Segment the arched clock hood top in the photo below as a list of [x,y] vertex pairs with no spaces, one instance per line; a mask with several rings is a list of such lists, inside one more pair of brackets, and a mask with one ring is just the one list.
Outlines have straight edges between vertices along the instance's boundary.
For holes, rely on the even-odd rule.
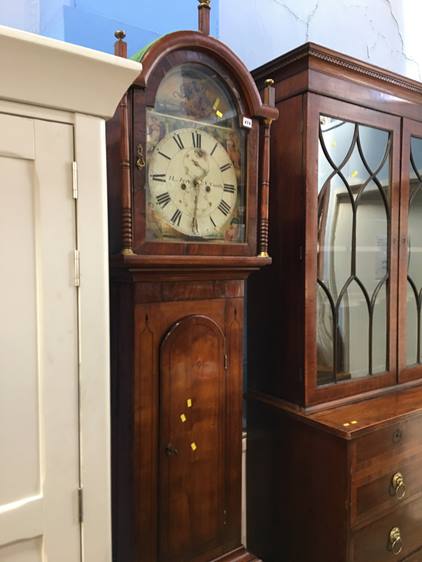
[[141,87],[146,87],[155,67],[161,62],[162,58],[174,51],[183,50],[202,51],[215,59],[236,77],[251,116],[273,119],[277,118],[278,112],[275,108],[263,104],[255,83],[249,71],[242,61],[237,57],[229,47],[222,42],[201,32],[191,31],[179,31],[165,35],[139,50],[131,59],[142,62],[142,70],[136,79],[134,83]]

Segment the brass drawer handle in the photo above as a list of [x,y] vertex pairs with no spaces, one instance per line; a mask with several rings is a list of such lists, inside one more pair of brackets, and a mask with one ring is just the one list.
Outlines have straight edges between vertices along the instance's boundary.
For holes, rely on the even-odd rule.
[[399,500],[403,499],[406,495],[407,489],[402,473],[398,472],[393,476],[392,481],[392,488],[394,492],[394,493]]
[[401,533],[399,527],[395,527],[390,531],[389,538],[389,548],[393,554],[393,555],[397,556],[398,555],[402,552],[403,548],[403,542],[401,537]]

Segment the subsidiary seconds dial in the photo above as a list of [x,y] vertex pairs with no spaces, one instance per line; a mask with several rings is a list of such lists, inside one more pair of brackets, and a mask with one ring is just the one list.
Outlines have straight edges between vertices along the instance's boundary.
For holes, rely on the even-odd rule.
[[151,158],[148,172],[150,196],[150,201],[156,213],[167,223],[176,230],[188,236],[204,238],[221,238],[235,210],[237,202],[237,180],[233,164],[225,148],[210,134],[198,128],[184,128],[172,132],[163,138],[155,148]]

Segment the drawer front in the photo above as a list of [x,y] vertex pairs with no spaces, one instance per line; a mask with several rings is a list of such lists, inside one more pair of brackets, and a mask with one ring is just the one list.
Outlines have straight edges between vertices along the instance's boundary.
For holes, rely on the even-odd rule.
[[422,448],[422,416],[417,416],[389,426],[356,439],[354,445],[354,470],[359,471],[372,463],[382,459],[384,463],[393,460],[397,460],[398,456],[404,456],[410,452]]
[[352,525],[359,524],[365,520],[377,517],[380,513],[398,506],[404,501],[416,496],[422,492],[422,454],[408,459],[392,463],[382,468],[382,472],[375,476],[370,475],[361,479],[354,479],[352,483]]
[[422,549],[421,549],[416,552],[402,560],[402,562],[422,562]]
[[[353,557],[353,562],[387,562],[397,560],[401,561],[422,547],[422,497],[369,524],[360,530],[355,532],[352,539]],[[398,529],[398,536],[396,533],[391,536],[393,529]],[[394,548],[396,554],[392,553]]]

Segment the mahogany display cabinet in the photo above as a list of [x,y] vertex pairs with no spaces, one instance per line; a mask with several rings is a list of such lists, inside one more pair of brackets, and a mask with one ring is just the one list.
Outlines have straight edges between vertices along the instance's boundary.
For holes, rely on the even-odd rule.
[[269,75],[275,80],[276,104],[281,118],[273,125],[271,161],[270,250],[274,264],[250,279],[248,299],[249,340],[248,467],[248,545],[267,562],[386,562],[390,560],[422,561],[422,372],[421,349],[422,248],[422,84],[310,43],[258,68],[253,74],[260,88]]

